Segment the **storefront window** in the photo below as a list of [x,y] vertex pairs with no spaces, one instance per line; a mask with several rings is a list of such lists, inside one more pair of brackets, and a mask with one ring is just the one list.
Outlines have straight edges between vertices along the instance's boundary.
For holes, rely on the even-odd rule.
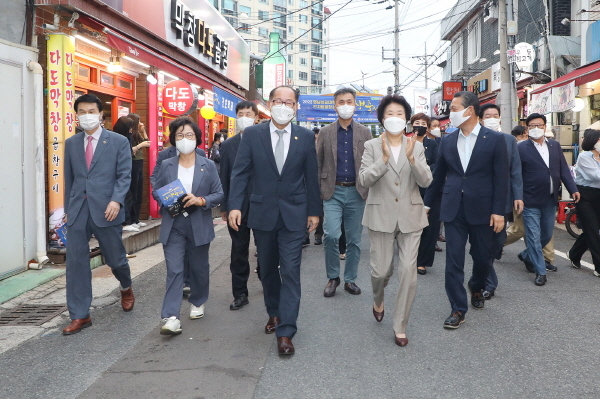
[[101,85],[104,86],[114,86],[115,82],[115,81],[114,77],[106,73],[102,72],[101,75]]
[[132,90],[132,82],[130,81],[125,80],[121,79],[118,79],[118,86],[121,88],[128,90]]

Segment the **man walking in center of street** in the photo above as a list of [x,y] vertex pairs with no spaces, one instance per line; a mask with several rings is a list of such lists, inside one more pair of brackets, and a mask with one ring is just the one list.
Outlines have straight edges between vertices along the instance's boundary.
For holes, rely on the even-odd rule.
[[[529,140],[522,141],[517,145],[522,163],[524,206],[523,215],[526,249],[517,256],[524,263],[528,271],[536,273],[535,285],[542,286],[547,282],[546,273],[547,269],[541,249],[548,244],[553,234],[556,215],[556,208],[561,181],[572,196],[575,202],[579,201],[580,195],[571,174],[560,145],[557,141],[545,138],[546,120],[544,115],[534,113],[527,116],[526,123],[528,130]],[[555,266],[553,271],[557,271]]]
[[299,93],[290,86],[278,86],[269,93],[269,107],[272,117],[271,123],[255,125],[246,129],[238,151],[232,174],[228,207],[229,211],[229,225],[238,232],[243,219],[242,208],[248,185],[252,179],[248,225],[255,233],[265,303],[269,317],[264,333],[276,333],[279,355],[292,355],[295,351],[292,340],[297,330],[297,320],[301,296],[300,269],[303,243],[307,229],[309,233],[316,228],[322,215],[314,134],[309,130],[291,123],[296,113]]
[[320,188],[324,211],[324,241],[326,272],[329,280],[324,290],[324,297],[331,297],[335,295],[337,287],[340,283],[340,264],[339,241],[343,222],[346,240],[346,258],[344,274],[344,289],[354,295],[360,294],[361,290],[355,283],[361,251],[360,246],[362,234],[362,221],[368,189],[361,185],[358,178],[365,142],[372,139],[371,131],[366,127],[353,120],[356,104],[356,92],[350,88],[341,88],[334,93],[334,104],[338,117],[337,121],[321,129],[317,143],[317,157],[319,166]]
[[80,126],[85,130],[69,138],[65,141],[64,161],[65,183],[64,200],[68,229],[68,243],[66,263],[66,280],[67,302],[71,322],[63,331],[64,336],[74,334],[92,325],[89,309],[92,301],[92,276],[90,267],[89,242],[92,234],[96,237],[103,255],[114,276],[120,281],[121,304],[124,311],[131,311],[134,305],[134,297],[130,270],[122,240],[122,224],[125,220],[124,201],[130,185],[132,163],[130,142],[125,137],[107,130],[100,126],[103,102],[93,94],[84,94],[75,101],[74,108]]
[[442,193],[440,220],[445,223],[446,233],[446,258],[445,287],[451,306],[451,313],[444,323],[444,328],[451,329],[459,328],[464,321],[468,307],[464,279],[465,246],[468,238],[471,245],[470,253],[473,259],[473,272],[468,284],[471,295],[471,305],[476,309],[483,309],[485,301],[482,294],[494,257],[495,236],[504,228],[504,220],[508,183],[508,160],[506,142],[501,133],[495,132],[479,124],[479,100],[473,92],[457,92],[451,101],[450,123],[458,129],[442,139],[438,157],[433,174],[433,181],[427,190],[424,202],[426,207],[431,207],[436,197]]
[[[234,299],[230,306],[230,310],[238,310],[249,303],[247,282],[250,274],[249,251],[251,231],[248,225],[249,196],[252,191],[252,184],[250,180],[242,205],[242,221],[237,231],[228,225],[229,234],[232,242],[231,246],[230,269],[232,276],[232,291]],[[258,118],[258,108],[256,104],[250,101],[242,101],[236,105],[236,128],[238,134],[222,143],[221,148],[220,177],[225,198],[220,207],[223,220],[227,222],[228,212],[228,196],[231,190],[231,176],[238,151],[245,129],[254,125]]]

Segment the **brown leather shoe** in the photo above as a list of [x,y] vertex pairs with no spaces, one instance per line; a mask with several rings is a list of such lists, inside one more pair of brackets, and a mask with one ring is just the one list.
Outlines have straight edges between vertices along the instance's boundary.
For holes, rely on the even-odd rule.
[[83,319],[76,319],[72,320],[70,324],[66,327],[63,330],[63,335],[71,335],[79,332],[84,328],[90,327],[92,324],[91,317],[88,316],[87,318]]
[[373,310],[373,314],[377,322],[381,322],[383,320],[384,316],[384,310],[380,311],[382,312],[377,312],[374,307]]
[[407,345],[408,343],[408,339],[407,337],[403,338],[398,338],[396,335],[395,338],[395,342],[397,346],[403,347]]
[[334,296],[336,292],[336,288],[340,285],[340,278],[338,277],[339,278],[331,279],[329,280],[324,290],[324,297],[332,297]]
[[295,351],[291,338],[287,337],[278,337],[277,339],[277,343],[278,351],[279,355],[292,355],[296,352]]
[[127,312],[131,311],[133,309],[135,301],[134,295],[132,289],[132,287],[129,287],[129,288],[125,290],[121,290],[121,302],[123,310]]
[[276,328],[280,323],[280,319],[277,317],[270,317],[266,325],[265,326],[265,333],[267,334],[271,334],[275,332]]
[[348,291],[349,293],[353,295],[357,295],[361,294],[361,289],[354,283],[345,283],[344,288],[344,290]]

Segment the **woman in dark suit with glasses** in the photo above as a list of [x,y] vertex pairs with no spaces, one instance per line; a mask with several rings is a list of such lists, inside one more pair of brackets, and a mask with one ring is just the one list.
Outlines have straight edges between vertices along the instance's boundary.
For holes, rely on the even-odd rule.
[[158,176],[153,187],[154,192],[164,186],[177,180],[181,182],[187,194],[183,200],[184,208],[198,207],[195,212],[185,213],[173,217],[161,206],[162,221],[160,235],[160,240],[163,246],[167,270],[166,289],[161,315],[165,323],[159,332],[163,335],[174,335],[182,332],[179,317],[184,281],[184,258],[189,258],[189,280],[191,293],[188,299],[190,303],[190,319],[198,319],[204,316],[204,304],[208,297],[209,287],[209,246],[215,236],[211,208],[219,205],[223,199],[223,193],[219,177],[214,162],[197,154],[195,150],[201,143],[201,132],[197,124],[189,117],[180,117],[171,122],[169,126],[171,144],[177,148],[178,156],[163,161],[158,172]]

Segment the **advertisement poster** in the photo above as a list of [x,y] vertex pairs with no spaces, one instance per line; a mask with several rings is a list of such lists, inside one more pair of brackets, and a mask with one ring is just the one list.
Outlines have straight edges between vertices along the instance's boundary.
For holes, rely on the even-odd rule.
[[552,112],[552,98],[551,94],[552,90],[549,89],[541,93],[531,95],[531,100],[529,104],[528,114],[537,113],[544,115]]
[[[322,96],[300,95],[299,108],[297,114],[297,121],[332,122],[336,121],[338,117],[334,107],[334,100],[333,96]],[[379,123],[376,114],[376,110],[381,100],[382,96],[356,96],[356,108],[354,116],[354,120],[360,123]]]
[[273,88],[284,85],[285,81],[284,77],[285,67],[285,63],[281,63],[275,64],[263,63],[263,98],[265,101],[269,99],[269,94]]
[[562,86],[552,88],[552,98],[553,112],[564,112],[571,109],[575,107],[575,82],[574,81]]
[[75,48],[75,38],[62,34],[49,34],[47,42],[47,54],[48,72],[47,76],[48,98],[47,114],[48,122],[48,199],[50,243],[50,248],[65,247],[57,232],[62,227],[65,214],[64,205],[64,169],[63,160],[65,140],[75,133],[75,114],[73,109],[74,97],[74,68],[73,63]]
[[451,101],[443,100],[442,97],[443,92],[444,91],[440,90],[436,92],[430,94],[430,103],[431,115],[429,116],[440,118],[448,118],[449,114],[450,105]]
[[427,116],[431,116],[430,103],[430,89],[414,89],[414,105],[413,114],[422,113],[426,114]]

